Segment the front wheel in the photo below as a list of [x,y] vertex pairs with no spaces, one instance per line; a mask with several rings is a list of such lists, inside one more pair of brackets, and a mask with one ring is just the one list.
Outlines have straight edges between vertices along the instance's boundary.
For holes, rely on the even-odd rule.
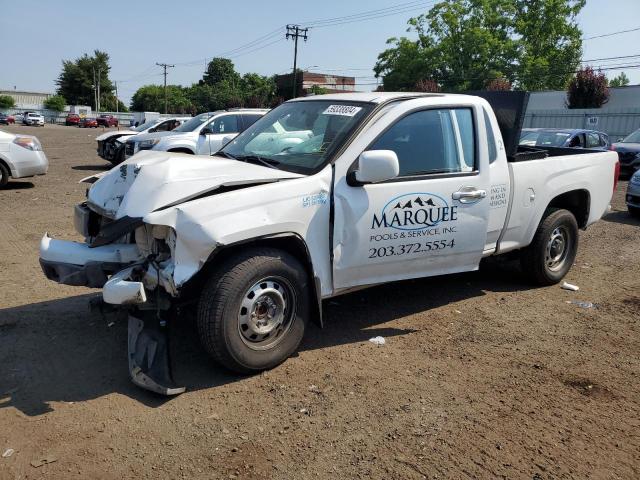
[[524,274],[534,283],[540,285],[554,285],[563,279],[573,265],[577,252],[579,237],[578,225],[573,214],[565,209],[548,209],[535,234],[531,244],[521,252],[521,264]]
[[309,314],[309,284],[305,269],[297,259],[284,251],[265,248],[249,249],[224,263],[212,276],[203,289],[199,302],[197,325],[200,339],[205,349],[216,361],[230,369],[240,373],[251,373],[273,368],[281,363],[294,353],[302,339]]
[[631,206],[628,206],[628,210],[631,216],[635,217],[636,218],[640,218],[640,208]]

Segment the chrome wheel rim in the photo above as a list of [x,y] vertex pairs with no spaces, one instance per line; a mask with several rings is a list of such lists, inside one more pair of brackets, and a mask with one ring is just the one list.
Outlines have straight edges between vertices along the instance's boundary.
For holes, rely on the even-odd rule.
[[295,295],[291,284],[282,277],[268,277],[257,282],[248,289],[243,296],[238,315],[238,331],[243,342],[250,348],[254,350],[264,350],[272,348],[285,337],[291,326],[295,313]]
[[567,228],[563,226],[559,226],[553,230],[550,236],[546,247],[545,258],[545,262],[548,269],[552,271],[558,271],[563,267],[567,259],[570,249],[570,237]]

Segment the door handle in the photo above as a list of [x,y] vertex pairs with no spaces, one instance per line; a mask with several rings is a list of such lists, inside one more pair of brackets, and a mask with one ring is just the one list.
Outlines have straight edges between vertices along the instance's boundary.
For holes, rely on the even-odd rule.
[[474,187],[462,187],[459,191],[452,193],[452,199],[457,200],[464,204],[469,204],[477,202],[483,199],[487,196],[486,190],[478,189]]

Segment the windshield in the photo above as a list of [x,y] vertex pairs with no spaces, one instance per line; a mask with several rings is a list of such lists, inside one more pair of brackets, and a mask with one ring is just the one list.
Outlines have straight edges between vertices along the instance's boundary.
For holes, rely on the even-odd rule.
[[239,160],[254,159],[281,169],[298,173],[309,174],[322,168],[330,158],[331,154],[339,148],[348,136],[371,110],[374,106],[368,103],[321,100],[287,102],[268,113],[224,148],[222,152]]
[[520,141],[520,145],[529,146],[547,146],[560,147],[564,145],[570,134],[565,132],[535,131],[528,132],[524,132],[521,136]]
[[637,130],[625,138],[622,142],[623,143],[640,143],[640,130]]
[[202,125],[209,119],[213,116],[211,113],[204,113],[190,119],[177,128],[172,131],[175,132],[191,132],[195,130]]
[[132,129],[138,132],[141,132],[155,125],[160,122],[157,120],[152,120],[144,123]]

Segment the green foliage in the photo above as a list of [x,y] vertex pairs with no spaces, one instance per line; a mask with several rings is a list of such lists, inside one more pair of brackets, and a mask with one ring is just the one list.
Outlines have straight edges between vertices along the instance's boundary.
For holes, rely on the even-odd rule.
[[0,95],[0,108],[5,109],[13,108],[15,106],[15,102],[14,98],[8,95]]
[[329,90],[319,85],[316,84],[311,86],[312,87],[308,89],[308,93],[315,95],[320,95],[327,94]]
[[[164,94],[164,87],[159,85],[147,85],[138,89],[133,96],[131,106],[132,110],[137,111],[149,111],[164,112],[165,99]],[[191,113],[191,102],[188,97],[186,89],[178,85],[167,85],[167,101],[169,113]]]
[[109,54],[95,49],[93,57],[86,54],[74,60],[62,60],[62,71],[56,81],[58,86],[57,93],[65,98],[70,105],[92,105],[95,109],[94,92],[94,70],[95,72],[95,83],[98,84],[98,72],[100,72],[99,78],[101,96],[100,101],[102,110],[111,110],[110,105],[115,107],[114,87],[108,76],[110,71]]
[[[214,58],[209,64],[202,80],[190,87],[183,87],[175,85],[167,86],[168,109],[169,113],[198,113],[219,110],[236,107],[248,107],[255,108],[271,106],[276,93],[275,79],[252,73],[248,73],[242,76],[236,72],[233,64],[230,60],[221,58]],[[162,86],[148,85],[138,89],[132,98],[131,109],[138,111],[164,111],[164,90]]]
[[629,79],[624,72],[621,72],[618,76],[614,77],[608,84],[612,87],[622,87],[627,86],[631,83]]
[[576,17],[585,5],[586,0],[516,0],[515,32],[520,35],[517,78],[519,88],[525,90],[563,90],[580,65],[582,50],[582,33],[577,23]]
[[64,97],[60,95],[53,95],[45,100],[44,103],[45,108],[59,112],[63,112],[66,105],[66,101]]
[[392,38],[387,41],[389,48],[379,54],[374,70],[377,76],[383,76],[385,91],[414,89],[419,81],[426,79],[434,81],[445,91],[481,90],[494,80],[503,79],[520,89],[563,88],[578,65],[581,53],[581,34],[575,19],[586,0],[452,0],[437,3],[425,14],[410,19],[408,31],[417,35],[417,39]]
[[572,109],[579,108],[599,108],[608,102],[609,96],[608,82],[605,75],[601,72],[595,72],[590,66],[578,71],[574,78],[570,81],[567,94],[567,106]]

